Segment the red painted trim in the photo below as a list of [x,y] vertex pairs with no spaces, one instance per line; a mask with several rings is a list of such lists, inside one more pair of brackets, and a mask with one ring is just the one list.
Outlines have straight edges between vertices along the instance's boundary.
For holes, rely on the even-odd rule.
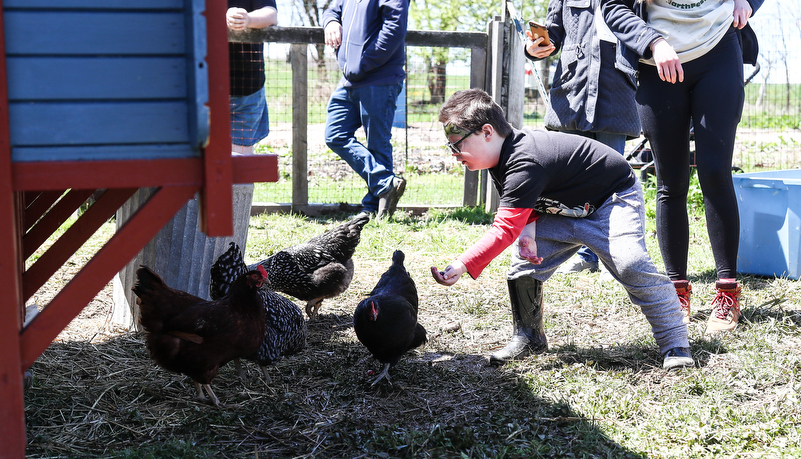
[[205,183],[200,195],[201,229],[210,237],[233,235],[233,212],[232,208],[233,192],[232,188],[233,178],[231,159],[231,147],[229,91],[229,73],[227,27],[225,20],[227,5],[221,2],[207,2],[205,14],[207,27],[207,64],[209,83],[210,140],[204,152],[204,163]]
[[46,307],[25,329],[20,337],[22,368],[28,368],[70,322],[112,278],[119,271],[138,253],[198,190],[198,187],[168,187],[160,189],[135,213],[75,276]]
[[23,227],[23,234],[29,230],[50,208],[63,194],[63,190],[55,190],[44,192],[25,192],[25,201]]
[[31,228],[27,231],[23,237],[23,259],[27,260],[66,220],[93,194],[93,190],[72,190],[60,200]]
[[88,239],[92,237],[99,227],[111,217],[134,193],[138,189],[132,188],[126,189],[115,189],[106,191],[56,242],[23,273],[23,297],[26,302]]
[[[202,186],[203,168],[202,160],[198,158],[178,159],[101,161],[29,162],[12,162],[13,188],[18,191],[45,190],[63,190],[75,188],[78,183],[82,189],[120,188],[134,188],[168,186]],[[233,183],[273,182],[278,181],[277,156],[272,154],[240,156],[232,158]]]
[[21,281],[20,274],[22,267],[20,239],[19,238],[21,212],[19,208],[22,198],[12,191],[12,181],[10,136],[5,45],[5,38],[2,0],[0,0],[0,223],[0,272],[0,350],[0,432],[2,447],[0,451],[0,458],[25,458],[26,436],[19,335],[24,315],[24,306],[21,299]]
[[74,188],[79,184],[81,188],[87,189],[174,186],[202,186],[202,164],[200,158],[182,158],[176,159],[101,161],[30,162],[16,162],[12,164],[15,190],[64,190]]
[[262,182],[278,182],[278,157],[274,154],[266,154],[264,155],[249,155],[235,156],[232,158],[233,174],[233,179],[235,184]]

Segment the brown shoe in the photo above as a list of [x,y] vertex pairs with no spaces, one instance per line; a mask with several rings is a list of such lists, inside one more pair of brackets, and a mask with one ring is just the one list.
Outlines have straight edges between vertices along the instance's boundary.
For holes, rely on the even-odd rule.
[[740,316],[740,306],[739,302],[741,289],[737,282],[725,282],[717,281],[716,286],[717,294],[711,304],[713,308],[707,324],[707,328],[705,332],[706,335],[729,331],[736,329]]
[[683,316],[682,322],[689,325],[691,316],[690,301],[692,290],[690,283],[686,280],[676,280],[672,282],[676,291],[680,304],[681,309]]
[[379,205],[377,214],[377,218],[380,219],[388,217],[393,215],[397,207],[398,202],[405,190],[406,180],[397,176],[392,179],[389,190],[379,196]]

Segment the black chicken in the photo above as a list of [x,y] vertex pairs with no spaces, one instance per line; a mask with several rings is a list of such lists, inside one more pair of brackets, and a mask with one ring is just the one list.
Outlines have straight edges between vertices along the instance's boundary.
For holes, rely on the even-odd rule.
[[137,271],[137,283],[133,288],[141,312],[140,322],[147,333],[146,341],[149,352],[154,361],[164,369],[189,376],[194,380],[198,398],[204,401],[203,388],[215,406],[221,404],[209,385],[217,374],[220,366],[234,359],[252,354],[258,350],[264,338],[265,313],[259,289],[265,280],[266,272],[262,269],[239,273],[231,285],[227,295],[215,301],[208,301],[182,291],[169,288],[157,274],[143,265]]
[[259,262],[268,272],[268,286],[275,291],[282,292],[307,302],[305,310],[310,319],[316,317],[323,300],[337,296],[346,290],[352,280],[354,268],[352,257],[359,242],[361,230],[371,217],[366,213],[362,213],[351,220],[341,224],[324,233],[314,237],[308,241],[282,250]]
[[[302,312],[296,304],[280,295],[266,288],[266,284],[258,290],[264,306],[265,316],[264,339],[257,352],[243,357],[257,363],[260,367],[267,382],[271,381],[266,366],[273,364],[284,356],[295,354],[306,347],[307,325]],[[225,296],[232,285],[232,280],[247,270],[241,251],[236,243],[231,242],[229,249],[218,258],[210,270],[210,295],[212,299],[221,298]],[[236,359],[237,369],[241,376],[242,372],[238,358]]]
[[414,282],[403,265],[405,254],[397,249],[392,256],[393,264],[381,277],[369,297],[359,303],[354,314],[354,328],[358,339],[376,359],[385,364],[383,370],[371,385],[374,385],[384,377],[389,381],[388,370],[397,363],[402,355],[409,351],[427,342],[426,331],[417,321],[418,309],[418,293]]

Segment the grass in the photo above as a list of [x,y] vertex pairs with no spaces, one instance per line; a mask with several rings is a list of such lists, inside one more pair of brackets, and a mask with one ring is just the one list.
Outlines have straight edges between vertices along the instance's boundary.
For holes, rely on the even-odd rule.
[[[466,277],[449,289],[434,283],[427,270],[433,265],[443,267],[486,232],[493,217],[478,209],[432,210],[420,217],[401,214],[387,221],[368,223],[354,257],[357,273],[348,291],[323,303],[320,320],[310,322],[308,349],[270,368],[272,383],[266,384],[256,366],[246,366],[248,377],[241,381],[229,364],[212,384],[226,407],[219,409],[192,400],[192,382],[156,367],[148,357],[142,334],[116,328],[104,322],[111,299],[108,286],[33,364],[34,384],[25,394],[29,458],[62,457],[144,458],[279,457],[338,458],[534,458],[538,457],[623,458],[801,457],[801,381],[801,287],[797,281],[742,275],[743,315],[739,329],[714,339],[702,335],[714,287],[714,267],[701,210],[693,208],[690,259],[694,317],[689,329],[696,368],[665,374],[647,323],[620,286],[599,283],[598,274],[558,275],[545,286],[546,328],[550,346],[548,352],[496,369],[486,365],[487,354],[505,343],[511,330],[505,279],[509,256],[498,257],[476,281]],[[353,309],[387,267],[394,249],[402,249],[420,295],[420,322],[428,329],[429,343],[406,356],[390,372],[392,384],[371,385],[367,370],[379,370],[356,339],[351,324]],[[252,218],[246,257],[251,262],[321,232],[345,219],[345,214],[315,219],[292,215],[265,214]],[[108,224],[54,277],[56,283],[82,265],[113,231]],[[653,217],[649,217],[648,246],[654,260],[661,266],[653,230]],[[43,289],[34,299],[43,306],[53,293]]]
[[[405,176],[414,174],[414,179],[409,181],[403,196],[403,203],[407,205],[416,204],[437,206],[458,204],[462,202],[464,182],[464,176],[455,174],[417,174],[413,172]],[[357,175],[350,173],[347,179],[339,179],[323,176],[313,177],[314,182],[309,184],[309,203],[360,203],[367,190],[363,180]],[[291,177],[280,177],[277,182],[263,183],[256,183],[254,191],[254,202],[264,202],[287,203],[292,202],[292,184]]]

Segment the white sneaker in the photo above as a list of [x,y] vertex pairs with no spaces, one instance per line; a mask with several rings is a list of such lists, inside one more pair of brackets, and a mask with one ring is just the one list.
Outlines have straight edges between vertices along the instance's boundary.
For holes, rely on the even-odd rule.
[[599,268],[599,264],[596,262],[591,262],[583,260],[580,256],[576,255],[563,264],[556,272],[562,274],[583,272],[581,271],[596,272]]

